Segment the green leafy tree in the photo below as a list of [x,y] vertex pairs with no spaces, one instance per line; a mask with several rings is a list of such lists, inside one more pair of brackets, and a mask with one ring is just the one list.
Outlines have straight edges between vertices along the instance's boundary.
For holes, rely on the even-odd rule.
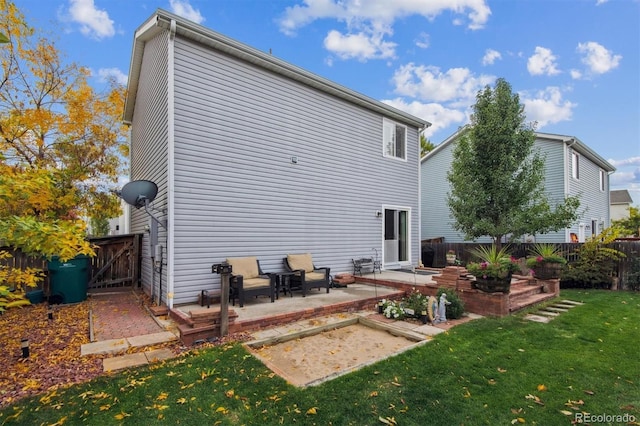
[[436,145],[435,145],[430,141],[422,134],[421,133],[420,138],[421,157],[425,156],[426,154],[430,152],[434,149]]
[[96,218],[91,218],[91,235],[95,237],[105,236],[109,235],[110,228],[109,224],[109,220],[105,218]]
[[454,148],[452,166],[448,174],[451,190],[448,197],[448,204],[454,219],[454,228],[464,233],[467,239],[474,240],[482,236],[489,236],[500,247],[504,236],[515,238],[525,234],[547,233],[567,227],[578,218],[579,198],[573,197],[551,201],[545,193],[544,180],[544,156],[534,147],[535,135],[533,127],[525,124],[524,106],[520,104],[518,95],[512,93],[511,87],[505,79],[498,79],[494,89],[488,86],[477,94],[470,125],[463,131]]
[[631,206],[629,209],[629,217],[624,219],[616,220],[613,221],[612,226],[619,230],[621,236],[627,236],[640,237],[640,208]]

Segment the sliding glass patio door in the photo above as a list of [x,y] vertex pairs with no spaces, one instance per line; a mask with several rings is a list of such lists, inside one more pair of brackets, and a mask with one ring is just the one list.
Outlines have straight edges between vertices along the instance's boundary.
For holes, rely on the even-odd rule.
[[384,208],[384,262],[385,266],[393,268],[394,266],[399,267],[402,262],[410,262],[410,233],[409,228],[410,210],[407,208]]

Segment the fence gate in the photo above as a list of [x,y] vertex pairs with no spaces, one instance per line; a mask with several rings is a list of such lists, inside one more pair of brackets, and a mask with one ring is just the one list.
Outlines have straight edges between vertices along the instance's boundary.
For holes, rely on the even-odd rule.
[[131,234],[125,235],[91,238],[90,241],[96,248],[96,256],[91,259],[91,277],[88,283],[88,289],[100,289],[114,287],[124,287],[138,285],[140,274],[140,249],[142,234]]

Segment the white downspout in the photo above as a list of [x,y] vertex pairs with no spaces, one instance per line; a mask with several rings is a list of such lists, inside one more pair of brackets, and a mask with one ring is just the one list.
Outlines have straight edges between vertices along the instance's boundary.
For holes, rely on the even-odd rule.
[[168,46],[168,55],[167,64],[168,68],[167,97],[167,120],[168,142],[167,150],[168,158],[168,174],[167,178],[168,206],[167,255],[167,305],[169,309],[173,309],[173,299],[175,283],[175,205],[175,198],[174,194],[175,184],[175,108],[174,104],[175,98],[175,63],[174,59],[175,47],[176,21],[171,19]]
[[[570,196],[569,184],[571,177],[572,170],[569,166],[569,159],[571,158],[570,154],[570,150],[576,142],[575,138],[570,138],[564,141],[566,143],[564,153],[564,183],[565,187],[564,191],[565,193],[565,197]],[[565,228],[565,242],[571,242],[571,228]]]

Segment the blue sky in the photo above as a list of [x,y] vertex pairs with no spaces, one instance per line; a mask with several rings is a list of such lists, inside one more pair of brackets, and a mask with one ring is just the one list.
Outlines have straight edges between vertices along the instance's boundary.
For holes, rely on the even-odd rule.
[[477,91],[501,76],[510,83],[524,105],[528,120],[537,122],[538,131],[576,136],[618,169],[611,179],[611,189],[628,189],[636,205],[640,205],[640,0],[284,0],[278,1],[238,0],[15,0],[30,25],[56,34],[58,47],[68,58],[93,70],[92,84],[99,88],[107,76],[114,76],[126,84],[134,32],[158,7],[168,10],[345,86],[432,122],[426,136],[434,143],[440,143],[466,123]]

